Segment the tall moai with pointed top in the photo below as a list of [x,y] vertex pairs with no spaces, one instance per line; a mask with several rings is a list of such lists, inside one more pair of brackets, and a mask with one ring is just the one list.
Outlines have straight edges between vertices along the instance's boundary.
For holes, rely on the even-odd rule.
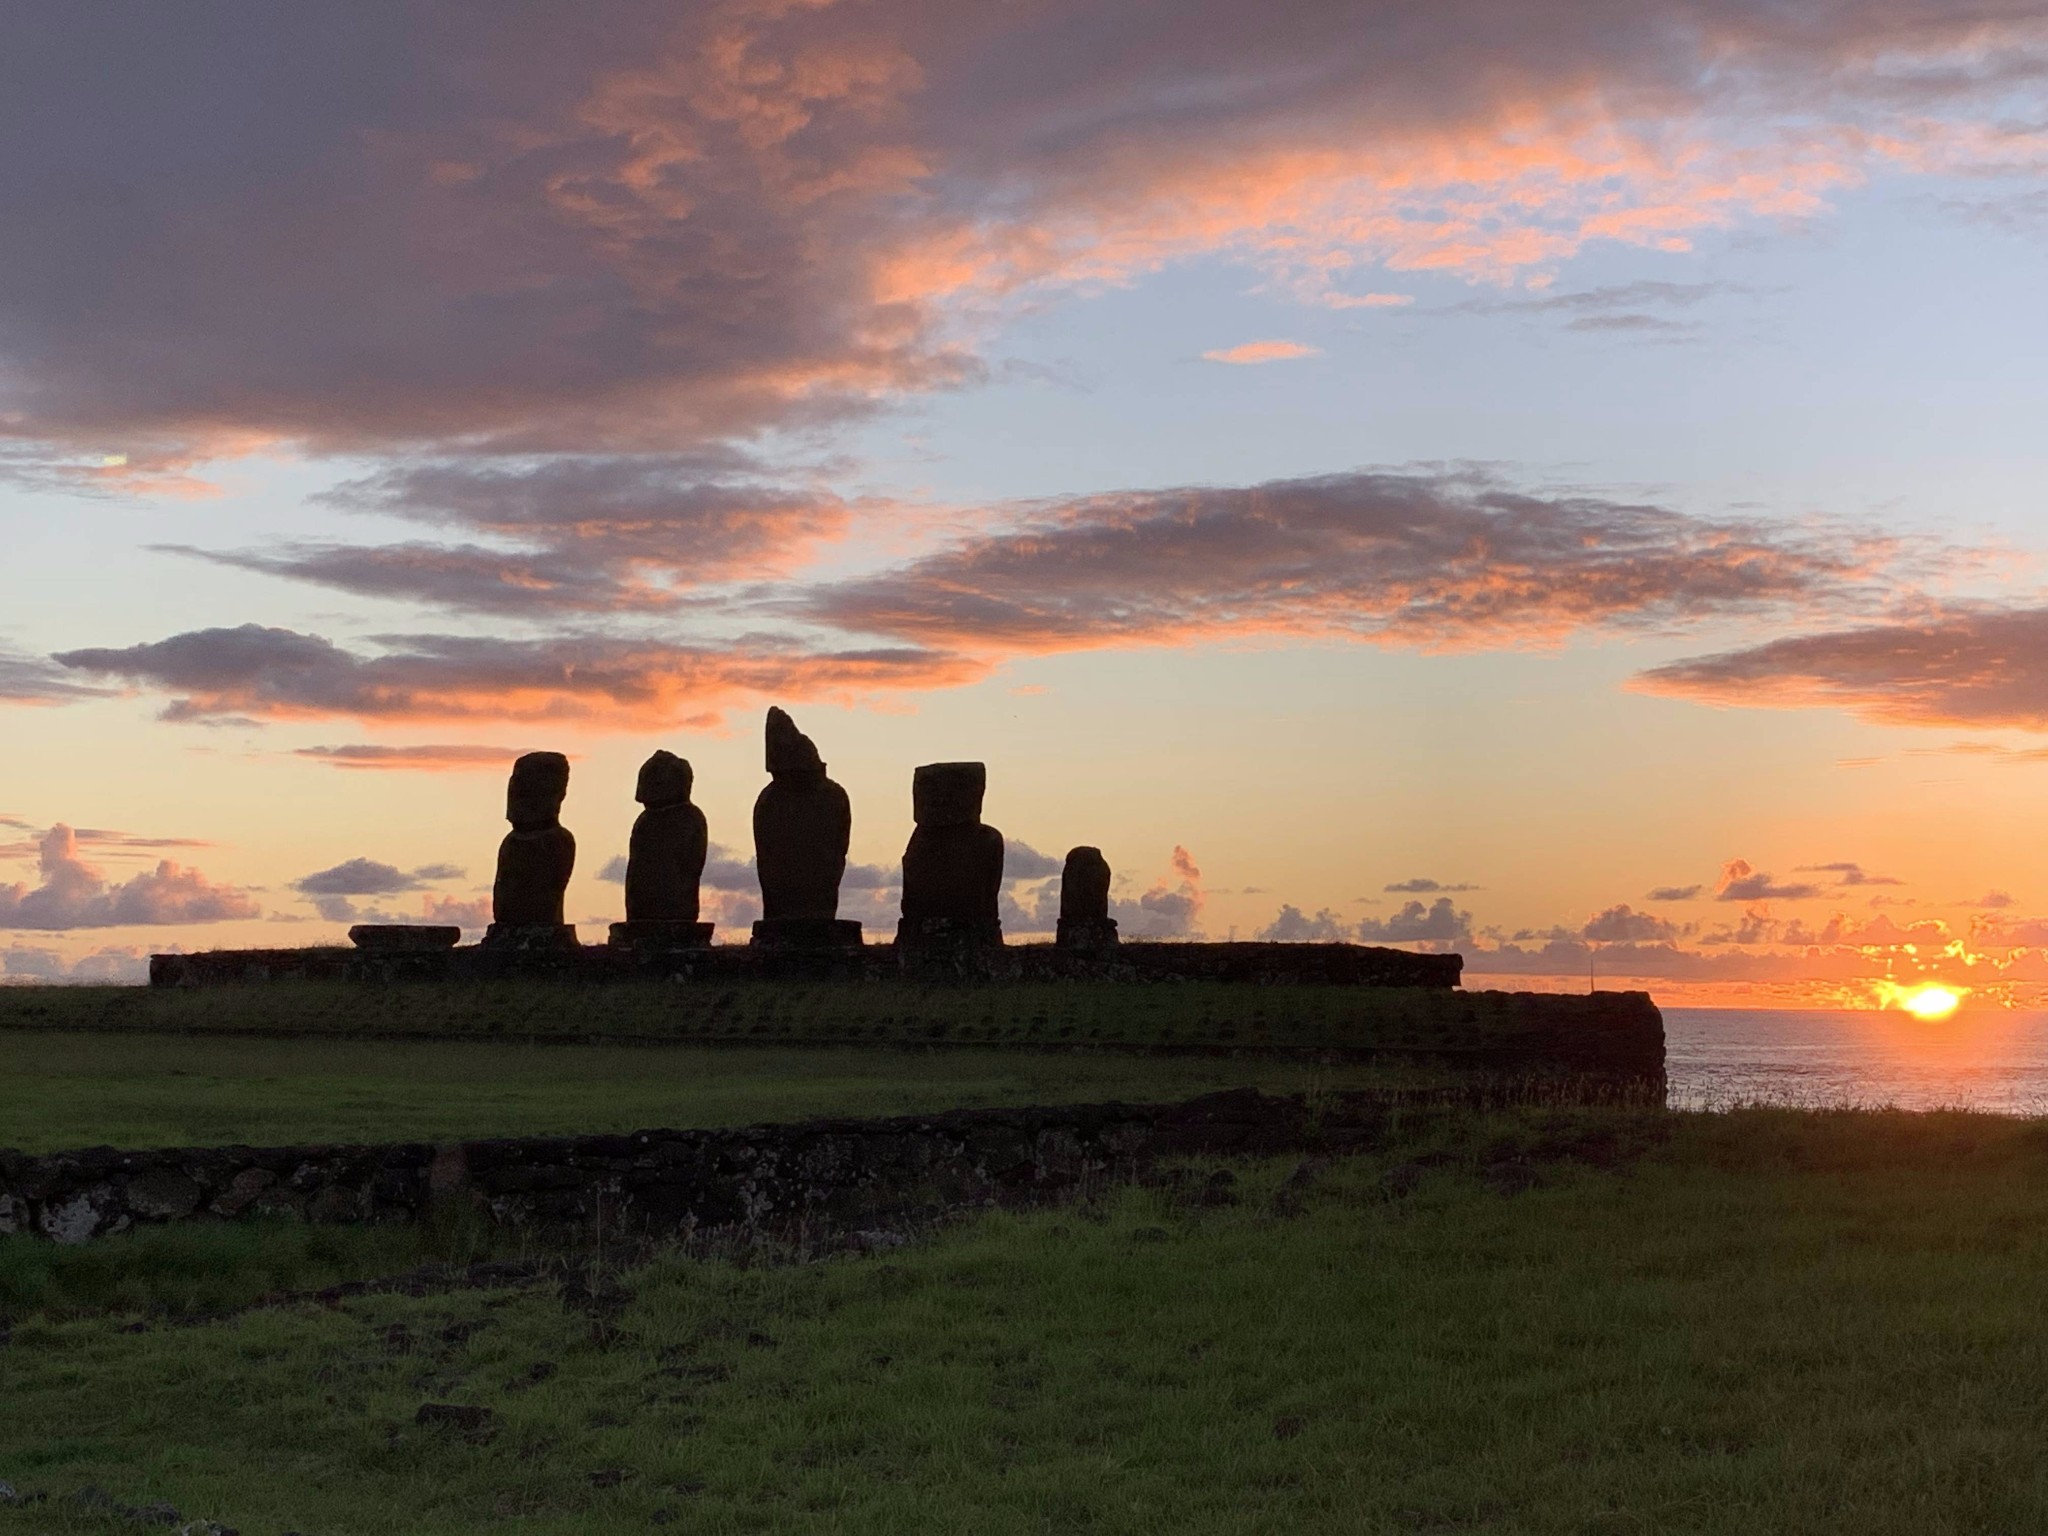
[[987,775],[984,763],[965,762],[920,765],[914,772],[913,807],[916,826],[903,855],[903,893],[897,943],[905,949],[1000,946],[1002,942],[999,908],[1004,851],[1002,834],[980,820]]
[[559,820],[569,781],[569,761],[564,754],[534,751],[515,760],[508,783],[506,817],[513,827],[500,844],[493,890],[493,920],[483,940],[487,946],[521,949],[549,949],[575,946],[574,928],[564,921],[564,896],[575,863],[575,839]]
[[1118,945],[1118,923],[1108,915],[1112,874],[1110,866],[1099,849],[1083,845],[1070,850],[1063,866],[1056,940],[1058,947],[1083,952],[1098,952]]
[[826,775],[826,766],[812,740],[801,732],[784,710],[770,707],[765,724],[765,765],[771,779],[758,796],[753,813],[756,862],[764,913],[752,932],[755,945],[786,948],[839,948],[862,944],[860,923],[837,918],[839,887],[844,873],[851,832],[851,805],[845,790]]
[[700,923],[700,882],[708,851],[708,832],[704,813],[690,800],[695,777],[689,762],[665,750],[657,750],[640,768],[634,797],[643,807],[631,832],[625,886],[626,922],[611,925],[610,942],[615,949],[696,948],[709,944],[713,924]]

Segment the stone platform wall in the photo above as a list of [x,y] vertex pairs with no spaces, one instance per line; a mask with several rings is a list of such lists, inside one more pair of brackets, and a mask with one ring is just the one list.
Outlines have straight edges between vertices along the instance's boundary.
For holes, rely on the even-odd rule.
[[0,1232],[76,1243],[142,1226],[271,1216],[329,1223],[415,1221],[437,1210],[478,1210],[497,1223],[560,1236],[590,1236],[600,1225],[608,1240],[722,1229],[800,1237],[934,1219],[955,1211],[1054,1198],[1097,1180],[1128,1176],[1158,1158],[1189,1154],[1260,1155],[1313,1146],[1331,1152],[1373,1144],[1397,1112],[1411,1131],[1415,1115],[1516,1098],[1515,1088],[1478,1086],[1462,1091],[1354,1092],[1303,1100],[1240,1089],[1167,1105],[1108,1104],[963,1111],[872,1120],[828,1120],[724,1130],[650,1130],[627,1134],[357,1146],[122,1150],[102,1148],[35,1156],[0,1150]]
[[[894,944],[882,943],[844,951],[815,953],[758,950],[746,945],[723,945],[666,956],[622,954],[597,945],[558,955],[504,955],[475,946],[425,953],[369,951],[345,947],[220,951],[150,957],[152,986],[182,987],[281,980],[467,980],[529,974],[598,981],[656,976],[720,983],[773,978],[899,979],[907,969]],[[1095,957],[1041,943],[1010,945],[986,953],[961,980],[1099,980],[1141,982],[1196,980],[1266,984],[1339,984],[1446,989],[1458,987],[1464,958],[1455,954],[1419,954],[1383,947],[1317,943],[1132,943]],[[922,977],[929,973],[913,965],[909,973]]]

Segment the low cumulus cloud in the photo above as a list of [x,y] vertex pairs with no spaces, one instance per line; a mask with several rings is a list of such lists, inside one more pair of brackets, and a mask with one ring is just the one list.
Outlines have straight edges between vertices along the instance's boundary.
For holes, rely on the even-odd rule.
[[138,948],[107,946],[71,960],[53,949],[15,944],[0,950],[0,984],[94,984],[139,985],[148,980],[148,955]]
[[[300,878],[291,887],[309,900],[322,918],[330,922],[405,921],[377,907],[361,908],[350,898],[387,896],[423,890],[431,883],[464,877],[463,868],[448,864],[429,864],[410,871],[364,857],[356,857]],[[429,919],[446,923],[456,919],[445,918]]]
[[1663,886],[1655,887],[1647,893],[1645,899],[1658,902],[1687,902],[1699,899],[1704,888],[1700,883],[1682,886]]
[[1463,893],[1483,889],[1479,886],[1465,883],[1447,883],[1424,877],[1417,877],[1385,885],[1382,890],[1391,894]]
[[1803,900],[1815,898],[1825,894],[1819,886],[1804,882],[1780,882],[1770,873],[1756,870],[1748,861],[1738,858],[1725,863],[1715,893],[1715,900],[1723,902],[1751,902],[1775,899],[1788,900]]
[[1352,936],[1350,927],[1342,917],[1327,908],[1320,909],[1311,917],[1292,904],[1283,903],[1274,920],[1255,935],[1262,942],[1339,942],[1347,940]]
[[1257,931],[1256,939],[1269,942],[1360,942],[1370,944],[1415,943],[1434,948],[1472,940],[1472,913],[1457,909],[1449,896],[1440,896],[1428,905],[1412,899],[1386,918],[1368,917],[1355,923],[1327,907],[1310,914],[1290,903],[1283,903],[1273,921]]
[[1637,690],[1727,706],[1835,707],[1874,722],[1899,725],[1993,727],[2048,731],[2048,608],[1973,608],[1782,639],[1651,669],[1631,680]]
[[1600,943],[1633,943],[1667,941],[1677,939],[1683,931],[1680,926],[1653,914],[1639,911],[1622,902],[1589,918],[1578,936],[1585,940]]
[[1441,945],[1469,941],[1472,936],[1472,913],[1456,908],[1449,896],[1440,896],[1426,906],[1419,900],[1409,900],[1396,912],[1385,918],[1366,917],[1359,922],[1355,933],[1361,942],[1372,943],[1418,942]]
[[0,885],[0,930],[62,931],[87,928],[195,924],[257,917],[262,909],[241,889],[212,883],[202,873],[166,859],[123,882],[112,883],[81,855],[78,836],[70,826],[56,824],[41,838],[38,855],[40,883]]

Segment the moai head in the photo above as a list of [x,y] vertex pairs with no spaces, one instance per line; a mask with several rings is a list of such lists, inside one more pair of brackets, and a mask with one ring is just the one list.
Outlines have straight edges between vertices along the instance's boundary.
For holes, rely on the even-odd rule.
[[694,779],[693,769],[689,762],[665,750],[657,750],[643,764],[639,772],[635,795],[637,802],[650,809],[686,803],[690,800]]
[[765,732],[765,766],[770,775],[778,779],[823,776],[825,766],[814,743],[796,727],[791,717],[779,707],[771,707],[767,713]]
[[986,785],[986,766],[978,761],[921,765],[915,769],[913,781],[913,806],[915,822],[920,828],[979,824]]
[[506,817],[516,830],[538,830],[557,825],[568,785],[570,766],[566,756],[552,752],[533,752],[520,757],[514,762],[508,785]]

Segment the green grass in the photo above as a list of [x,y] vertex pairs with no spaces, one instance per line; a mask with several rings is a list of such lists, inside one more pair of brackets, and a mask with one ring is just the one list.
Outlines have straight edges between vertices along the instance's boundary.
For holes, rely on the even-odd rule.
[[1121,1100],[1152,1103],[1240,1085],[1294,1093],[1316,1085],[1410,1084],[1434,1080],[1420,1070],[1359,1066],[1324,1067],[1278,1059],[1096,1055],[972,1049],[774,1048],[528,1045],[515,1040],[445,1043],[0,1031],[0,1145],[42,1152],[91,1145],[146,1146],[424,1140],[747,1124],[832,1115],[872,1116],[982,1105]]
[[248,1307],[266,1297],[486,1259],[535,1257],[518,1236],[481,1225],[312,1226],[278,1220],[151,1227],[84,1245],[66,1246],[28,1238],[0,1238],[0,1318],[62,1317],[104,1313],[188,1318]]
[[939,987],[895,982],[619,983],[595,986],[530,980],[387,986],[300,981],[181,990],[120,987],[0,988],[0,1032],[52,1029],[365,1036],[617,1039],[1025,1045],[1219,1045],[1318,1049],[1344,1047],[1463,1052],[1517,1045],[1531,1030],[1527,1009],[1570,1005],[1568,1000],[1503,1001],[1505,994],[1361,987],[1073,982]]
[[[994,1533],[1495,1532],[1931,1533],[2039,1530],[2048,1524],[2048,1471],[2038,1453],[2048,1389],[2048,1138],[2039,1125],[1962,1115],[1754,1112],[1720,1116],[1537,1114],[1487,1117],[1327,1169],[1290,1215],[1273,1197],[1292,1162],[1237,1168],[1239,1204],[1214,1208],[1161,1190],[1124,1190],[1097,1206],[982,1219],[885,1256],[768,1268],[665,1257],[618,1277],[631,1298],[596,1318],[549,1289],[362,1298],[128,1335],[115,1319],[17,1322],[0,1359],[0,1478],[60,1496],[88,1482],[133,1505],[158,1499],[254,1533],[605,1532],[663,1527],[698,1532]],[[130,1527],[59,1503],[0,1514],[0,1532],[113,1531]],[[413,1422],[428,1400],[489,1406],[496,1425],[487,1444]],[[1387,1168],[1435,1158],[1404,1197]],[[1601,1149],[1602,1168],[1568,1156],[1574,1146]]]

